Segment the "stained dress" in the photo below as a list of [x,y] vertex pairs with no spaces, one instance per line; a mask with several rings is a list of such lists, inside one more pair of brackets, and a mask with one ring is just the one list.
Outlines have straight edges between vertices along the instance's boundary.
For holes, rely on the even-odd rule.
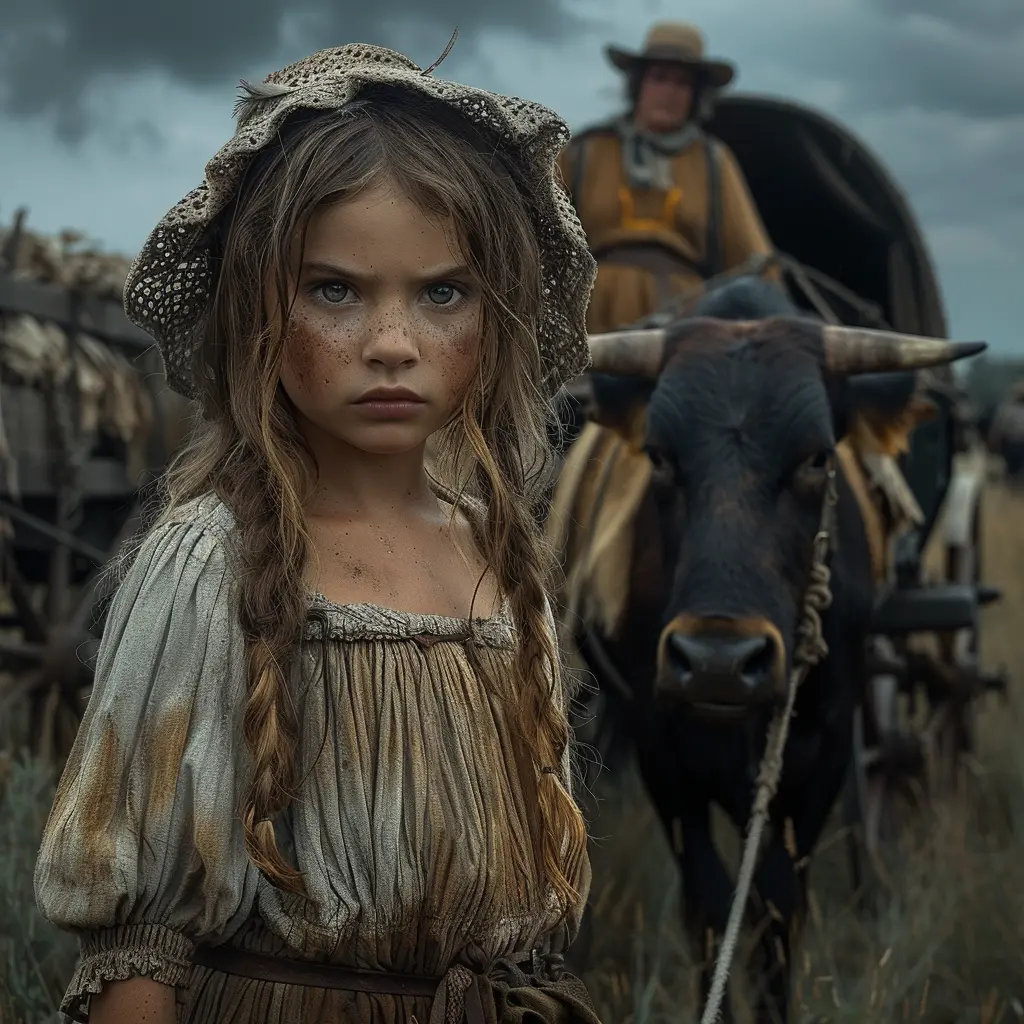
[[228,943],[243,949],[374,970],[440,975],[469,950],[486,961],[536,947],[562,950],[576,932],[583,902],[561,925],[533,867],[526,811],[500,699],[487,692],[473,661],[500,673],[513,653],[515,631],[507,613],[472,621],[312,599],[298,693],[304,776],[298,798],[277,825],[280,846],[304,874],[311,902],[308,906],[269,885],[247,859],[238,811],[250,762],[241,731],[246,697],[243,640],[235,609],[230,552],[233,519],[224,504],[209,496],[150,533],[113,602],[98,657],[93,692],[45,829],[35,876],[37,902],[46,918],[81,935],[81,957],[60,1008],[73,1020],[87,1020],[89,996],[113,980],[145,975],[178,989],[178,1019],[193,1024],[296,1024],[315,1021],[427,1022],[431,999],[320,989],[240,978],[191,964],[194,945]]

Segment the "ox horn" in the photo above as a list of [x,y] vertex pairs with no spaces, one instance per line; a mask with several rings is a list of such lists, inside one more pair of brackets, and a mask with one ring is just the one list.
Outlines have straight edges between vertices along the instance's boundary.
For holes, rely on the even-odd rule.
[[958,342],[942,339],[835,325],[825,325],[821,331],[827,370],[835,373],[852,374],[918,369],[944,364],[978,354],[987,348],[986,342]]
[[639,377],[656,378],[660,372],[665,345],[665,332],[662,328],[621,331],[590,335],[588,339],[592,360],[592,368],[595,372]]

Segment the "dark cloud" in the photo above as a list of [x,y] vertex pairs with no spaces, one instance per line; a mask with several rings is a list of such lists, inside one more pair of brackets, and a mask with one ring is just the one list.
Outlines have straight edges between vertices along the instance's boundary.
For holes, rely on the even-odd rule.
[[872,0],[863,18],[852,19],[842,38],[825,38],[795,56],[799,66],[809,72],[840,78],[850,83],[852,96],[861,110],[903,104],[927,111],[953,112],[980,118],[1009,118],[1024,114],[1024,3],[986,0]]
[[944,24],[966,36],[978,36],[987,38],[1000,37],[1008,33],[1018,33],[1024,30],[1024,6],[1016,0],[938,0],[870,0],[870,6],[892,20],[913,15]]
[[[579,127],[618,109],[622,82],[602,55],[605,41],[636,48],[655,18],[691,18],[705,29],[710,51],[737,61],[740,90],[787,96],[829,114],[865,141],[906,192],[935,256],[955,331],[992,340],[997,348],[1019,347],[1019,283],[1024,264],[1024,3],[1018,0],[686,0],[545,0],[0,0],[0,132],[8,146],[0,197],[5,206],[30,201],[37,217],[77,224],[131,251],[156,216],[198,179],[203,162],[230,131],[230,91],[240,77],[255,78],[314,49],[355,40],[392,45],[423,65],[435,60],[457,23],[461,34],[443,74],[547,102]],[[90,135],[70,158],[53,139],[54,128],[64,140]],[[144,119],[159,123],[162,141]]]
[[0,41],[0,108],[18,118],[48,117],[60,137],[73,142],[90,130],[89,87],[104,80],[128,83],[134,73],[157,71],[180,83],[200,87],[209,86],[275,59],[293,60],[312,49],[354,41],[393,45],[415,28],[417,41],[428,47],[413,58],[429,64],[457,24],[460,34],[459,48],[472,48],[481,29],[503,29],[555,43],[584,22],[580,15],[556,0],[408,0],[70,0],[6,0]]

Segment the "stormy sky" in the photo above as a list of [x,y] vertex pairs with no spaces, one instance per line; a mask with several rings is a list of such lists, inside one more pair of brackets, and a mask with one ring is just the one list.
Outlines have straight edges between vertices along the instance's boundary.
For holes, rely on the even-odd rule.
[[442,74],[553,105],[575,127],[617,111],[620,81],[602,54],[606,41],[637,47],[651,20],[682,16],[703,26],[712,53],[736,60],[740,70],[735,88],[797,99],[841,120],[875,151],[907,192],[936,261],[954,334],[987,339],[998,352],[1024,354],[1024,2],[1014,0],[692,0],[683,6],[665,0],[239,0],[4,0],[0,60],[0,218],[7,220],[19,204],[30,207],[29,224],[47,232],[75,226],[110,248],[133,253],[164,210],[201,179],[203,164],[232,131],[231,110],[238,78],[254,79],[313,50],[350,41],[376,42],[402,50],[423,66],[434,60],[458,24],[460,38]]

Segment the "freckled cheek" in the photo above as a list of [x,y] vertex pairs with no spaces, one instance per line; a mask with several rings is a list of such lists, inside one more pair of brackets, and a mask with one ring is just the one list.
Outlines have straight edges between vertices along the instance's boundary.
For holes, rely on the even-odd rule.
[[314,392],[330,387],[346,374],[354,359],[352,332],[334,325],[301,322],[292,329],[286,342],[285,353],[285,371],[296,386],[305,392]]
[[466,387],[476,372],[480,357],[480,332],[477,323],[473,322],[431,332],[427,358],[448,390],[458,394]]

